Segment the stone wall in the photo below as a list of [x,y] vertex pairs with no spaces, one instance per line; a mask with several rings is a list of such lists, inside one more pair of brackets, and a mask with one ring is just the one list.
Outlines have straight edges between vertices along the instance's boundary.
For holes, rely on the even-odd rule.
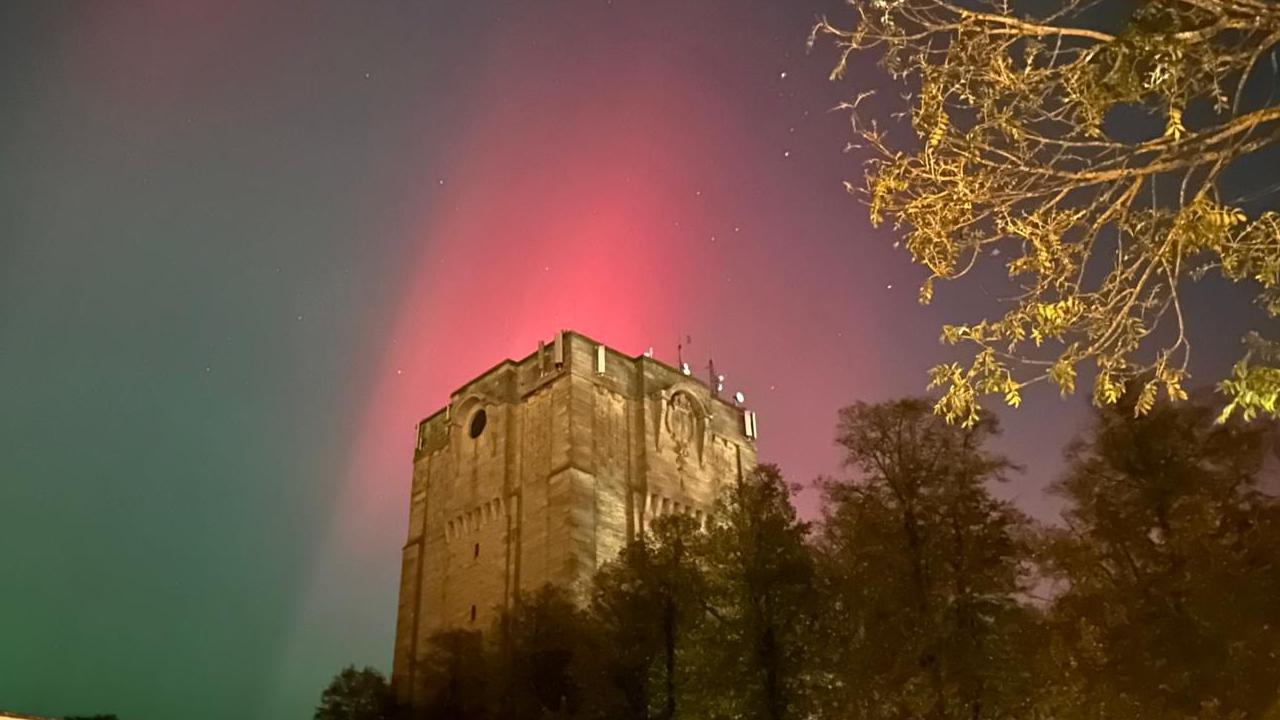
[[655,517],[677,511],[705,518],[724,485],[755,466],[755,441],[744,432],[743,410],[714,396],[706,385],[652,358],[626,356],[577,333],[563,332],[520,361],[504,361],[455,392],[446,407],[420,422],[410,494],[410,524],[403,552],[393,677],[400,698],[410,700],[416,686],[416,672],[432,634],[450,628],[484,629],[520,593],[552,582],[581,594],[598,565],[610,560]]

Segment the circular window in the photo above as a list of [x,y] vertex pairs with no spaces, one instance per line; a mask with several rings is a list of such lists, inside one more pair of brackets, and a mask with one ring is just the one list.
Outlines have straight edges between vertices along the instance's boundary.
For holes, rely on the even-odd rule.
[[485,429],[487,422],[487,416],[485,410],[481,409],[473,414],[469,427],[469,434],[472,439],[478,438]]

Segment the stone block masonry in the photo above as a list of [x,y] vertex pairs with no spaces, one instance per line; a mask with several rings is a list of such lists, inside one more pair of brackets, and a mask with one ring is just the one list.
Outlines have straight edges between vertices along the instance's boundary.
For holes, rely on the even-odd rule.
[[408,537],[403,552],[392,682],[401,701],[416,704],[420,668],[432,634],[449,628],[484,629],[522,593],[553,582],[581,597],[596,568],[613,558],[656,517],[674,512],[706,518],[723,487],[738,480],[756,464],[753,415],[716,395],[705,383],[651,357],[624,355],[576,332],[562,331],[520,361],[505,360],[454,392],[448,405],[419,423],[410,496]]

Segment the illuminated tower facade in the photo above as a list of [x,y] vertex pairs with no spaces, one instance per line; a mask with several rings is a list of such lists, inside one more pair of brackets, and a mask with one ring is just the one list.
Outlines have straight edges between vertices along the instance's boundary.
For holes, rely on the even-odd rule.
[[579,592],[598,566],[612,559],[657,516],[681,512],[704,520],[721,490],[755,466],[755,414],[721,398],[694,376],[646,356],[630,357],[575,332],[561,332],[520,361],[505,360],[454,392],[448,405],[419,423],[411,489],[408,538],[403,551],[392,683],[402,701],[413,701],[423,654],[432,633],[451,628],[483,629],[521,593],[551,582]]

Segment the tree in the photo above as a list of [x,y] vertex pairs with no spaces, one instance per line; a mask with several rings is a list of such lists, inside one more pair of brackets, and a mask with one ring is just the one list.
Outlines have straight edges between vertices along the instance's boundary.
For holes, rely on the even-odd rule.
[[502,700],[497,715],[505,719],[517,720],[550,717],[570,717],[577,711],[583,687],[575,673],[576,663],[581,658],[585,635],[589,631],[582,613],[565,589],[545,584],[536,591],[522,594],[509,610],[500,617],[492,634],[498,644],[498,675]]
[[594,576],[590,612],[605,649],[604,670],[609,686],[615,690],[617,701],[610,716],[632,720],[648,720],[656,688],[652,679],[657,661],[663,651],[662,597],[661,584],[657,582],[652,547],[641,539],[627,544],[615,561],[603,565]]
[[421,679],[424,699],[423,715],[434,720],[478,720],[491,716],[492,700],[489,694],[492,684],[489,657],[480,632],[465,630],[449,630],[434,634],[429,640],[427,653],[423,663]]
[[873,405],[861,403],[842,409],[837,437],[855,477],[825,483],[826,507],[819,537],[820,566],[828,604],[824,634],[829,640],[826,711],[831,717],[968,719],[1022,715],[1031,682],[1020,650],[1030,628],[1031,611],[1018,602],[1025,578],[1027,520],[1009,504],[992,498],[983,483],[1000,479],[1010,466],[1007,460],[983,447],[998,427],[986,413],[969,428],[949,424],[932,413],[927,400],[909,399]]
[[686,697],[686,679],[691,673],[694,637],[705,618],[707,589],[702,563],[705,539],[700,536],[698,525],[690,516],[670,515],[657,518],[642,537],[629,544],[615,561],[603,567],[595,579],[591,610],[607,653],[607,675],[622,694],[625,717],[671,720],[679,715]]
[[370,666],[358,671],[352,664],[337,674],[323,692],[314,716],[316,720],[384,720],[394,713],[394,701],[389,684],[380,672]]
[[806,543],[809,525],[799,520],[791,503],[789,489],[776,465],[762,465],[726,491],[708,529],[706,560],[709,612],[703,631],[705,654],[704,700],[723,706],[723,716],[775,720],[807,716],[808,680],[812,675],[814,626],[819,607],[813,588],[814,573],[810,550]]
[[1280,691],[1280,503],[1259,490],[1258,477],[1269,446],[1270,428],[1238,422],[1214,424],[1215,409],[1204,403],[1158,404],[1143,418],[1131,415],[1136,392],[1126,396],[1117,407],[1097,411],[1091,430],[1068,451],[1069,468],[1053,489],[1068,501],[1064,527],[1050,532],[1042,556],[1047,570],[1066,587],[1052,608],[1053,662],[1061,677],[1059,715],[1071,710],[1116,718],[1263,717]]
[[[883,69],[910,88],[910,136],[896,140],[860,106],[870,90],[844,105],[852,111],[856,145],[870,150],[865,194],[873,223],[889,221],[904,233],[906,249],[930,274],[919,292],[922,303],[932,300],[935,280],[953,280],[998,263],[1009,276],[1012,294],[1004,314],[942,329],[942,339],[974,350],[972,363],[945,363],[931,370],[931,385],[946,388],[935,409],[950,420],[975,424],[981,397],[994,394],[1016,407],[1027,384],[1046,380],[1071,394],[1081,365],[1096,373],[1091,394],[1096,405],[1116,404],[1129,382],[1143,378],[1134,411],[1150,411],[1158,392],[1182,400],[1190,350],[1179,289],[1208,272],[1254,285],[1257,301],[1271,318],[1280,315],[1280,213],[1250,209],[1246,198],[1228,196],[1223,173],[1280,141],[1280,101],[1251,90],[1262,72],[1277,77],[1273,52],[1280,37],[1280,5],[1260,0],[1146,0],[1124,18],[1115,8],[1086,0],[1012,5],[1005,0],[852,0],[859,20],[848,30],[822,20],[811,38],[830,37],[841,52],[832,79],[841,77],[855,51],[879,51]],[[1251,333],[1246,353],[1221,387],[1232,400],[1225,410],[1276,414],[1280,391],[1280,346]]]

